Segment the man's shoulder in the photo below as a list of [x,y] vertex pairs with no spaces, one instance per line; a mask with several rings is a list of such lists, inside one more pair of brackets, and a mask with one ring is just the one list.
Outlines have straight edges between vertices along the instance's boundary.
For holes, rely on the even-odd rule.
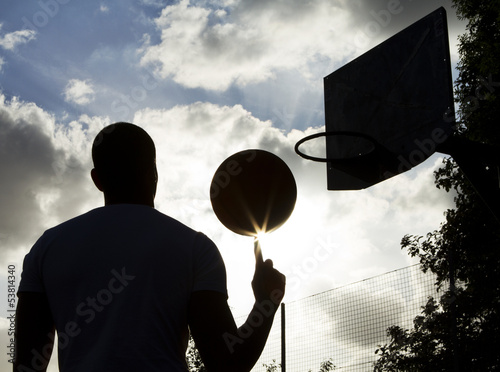
[[88,211],[81,214],[68,219],[47,229],[44,234],[48,235],[53,234],[70,227],[74,225],[81,225],[85,220],[93,218],[99,215],[104,213],[104,207],[98,207]]
[[96,208],[79,215],[57,225],[45,231],[45,236],[52,236],[74,230],[81,230],[93,226],[105,226],[109,228],[113,226],[124,225],[130,222],[137,223],[151,227],[155,226],[162,230],[172,230],[178,233],[201,237],[201,239],[208,239],[204,234],[192,228],[180,221],[154,208],[145,205],[125,204],[117,204]]

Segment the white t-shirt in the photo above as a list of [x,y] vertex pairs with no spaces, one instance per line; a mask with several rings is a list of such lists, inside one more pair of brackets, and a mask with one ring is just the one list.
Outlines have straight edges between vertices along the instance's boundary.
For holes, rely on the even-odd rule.
[[219,291],[227,296],[225,265],[217,248],[210,239],[150,207],[143,205],[119,204],[98,208],[46,231],[25,257],[19,292],[41,292],[46,293],[59,337],[59,367],[62,372],[122,371],[187,371],[185,356],[188,338],[187,307],[191,292],[203,290]]

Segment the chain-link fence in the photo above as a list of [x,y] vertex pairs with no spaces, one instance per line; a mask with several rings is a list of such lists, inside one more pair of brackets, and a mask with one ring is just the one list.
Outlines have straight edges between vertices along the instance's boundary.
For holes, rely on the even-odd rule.
[[[337,370],[350,371],[371,371],[373,363],[376,359],[375,349],[389,341],[386,330],[389,326],[396,325],[406,328],[411,328],[413,319],[419,315],[429,296],[436,296],[435,277],[431,274],[424,274],[418,265],[414,265],[311,296],[294,302],[286,303],[277,314],[265,349],[253,370],[257,372],[266,372],[264,365],[284,364],[281,370],[289,372],[318,372],[322,363],[330,360]],[[241,323],[245,321],[245,317],[236,319]]]

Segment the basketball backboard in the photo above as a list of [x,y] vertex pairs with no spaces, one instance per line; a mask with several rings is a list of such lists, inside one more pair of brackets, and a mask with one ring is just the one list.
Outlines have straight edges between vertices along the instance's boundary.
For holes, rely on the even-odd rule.
[[[445,141],[452,133],[455,122],[451,71],[446,14],[444,7],[433,12],[324,78],[325,119],[328,190],[356,190],[366,188],[408,170],[424,161],[435,152],[437,145]],[[332,135],[338,131],[343,134]]]

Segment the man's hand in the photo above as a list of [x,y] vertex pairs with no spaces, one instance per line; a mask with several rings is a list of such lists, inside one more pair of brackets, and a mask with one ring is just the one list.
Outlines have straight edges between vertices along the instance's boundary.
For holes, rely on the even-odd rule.
[[285,285],[285,276],[275,269],[271,260],[263,260],[259,242],[255,240],[255,248],[256,266],[252,285],[256,301],[245,323],[238,329],[235,323],[225,297],[221,293],[209,291],[194,292],[191,296],[188,313],[189,324],[191,332],[204,363],[208,371],[225,372],[245,372],[251,370],[259,358],[266,343],[273,321],[275,313],[284,295]]
[[256,261],[255,271],[252,283],[253,292],[257,303],[260,303],[271,300],[277,308],[282,300],[285,292],[286,277],[277,270],[273,268],[273,264],[272,260],[268,260],[264,261],[263,258],[259,240],[255,237],[254,245],[254,249]]

